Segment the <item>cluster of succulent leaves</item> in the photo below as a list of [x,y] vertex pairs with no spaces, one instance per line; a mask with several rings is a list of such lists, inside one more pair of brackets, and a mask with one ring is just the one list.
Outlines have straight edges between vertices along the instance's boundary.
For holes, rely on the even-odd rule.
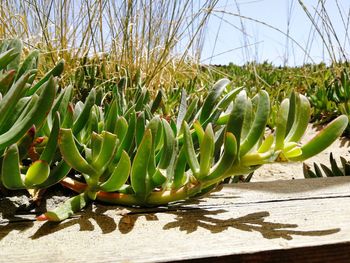
[[303,164],[303,169],[304,177],[307,178],[327,177],[344,176],[350,176],[350,162],[343,157],[340,157],[341,165],[342,166],[338,165],[338,164],[334,158],[332,152],[330,155],[330,166],[327,166],[323,164],[319,164],[313,163],[313,167],[314,169],[312,171],[311,167],[304,163]]
[[[326,123],[338,116],[344,114],[350,117],[350,76],[349,70],[346,64],[345,67],[341,70],[339,74],[331,74],[327,77],[322,85],[318,85],[313,83],[311,87],[308,91],[308,96],[312,105],[314,110],[313,115],[313,119],[319,123]],[[349,135],[350,128],[348,126],[346,130],[346,135]]]
[[276,117],[280,102],[294,90],[302,93],[306,93],[311,103],[312,109],[312,121],[320,124],[327,123],[342,114],[347,114],[348,108],[348,100],[345,92],[349,85],[347,80],[348,76],[348,64],[343,64],[327,66],[323,63],[317,64],[306,64],[300,67],[276,66],[268,62],[264,62],[260,64],[252,62],[241,66],[231,64],[224,66],[217,66],[209,72],[216,77],[230,76],[235,86],[246,86],[249,93],[253,95],[261,89],[267,90],[270,95],[274,97],[271,105],[272,109],[268,124],[271,128],[275,125]]
[[181,100],[174,116],[166,105],[166,98],[161,90],[154,96],[142,84],[140,76],[135,77],[133,89],[127,88],[128,77],[122,79],[107,92],[100,88],[92,88],[84,101],[73,100],[74,85],[59,88],[54,77],[62,73],[63,60],[39,80],[34,82],[38,60],[38,52],[32,52],[20,64],[21,41],[13,40],[2,44],[2,52],[0,56],[2,99],[0,103],[0,118],[1,182],[7,189],[41,189],[59,183],[79,193],[57,208],[38,217],[39,220],[62,221],[83,208],[90,200],[100,200],[108,203],[132,206],[156,206],[200,196],[214,189],[227,178],[251,173],[265,163],[293,161],[302,161],[318,153],[327,147],[343,132],[348,122],[347,116],[341,116],[334,120],[315,137],[302,146],[299,142],[307,127],[311,111],[309,102],[305,96],[295,93],[282,101],[276,116],[274,132],[265,132],[271,111],[270,100],[267,92],[262,90],[251,98],[243,88],[231,88],[227,79],[222,79],[213,85],[205,98],[198,96],[189,98],[184,89],[177,95]]

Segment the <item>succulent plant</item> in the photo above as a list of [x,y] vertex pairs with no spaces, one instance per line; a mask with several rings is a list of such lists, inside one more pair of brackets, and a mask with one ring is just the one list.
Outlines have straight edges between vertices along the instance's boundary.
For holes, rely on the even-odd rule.
[[[91,107],[89,122],[95,124],[85,126],[77,133],[74,128],[60,128],[58,143],[62,156],[66,163],[82,175],[83,181],[68,177],[62,180],[63,185],[79,193],[54,210],[39,216],[38,220],[62,221],[83,208],[91,200],[98,200],[114,204],[133,206],[156,206],[200,196],[217,187],[224,179],[234,176],[251,173],[263,164],[275,162],[302,161],[320,152],[331,144],[344,131],[349,119],[345,116],[339,116],[310,141],[303,145],[299,143],[307,127],[310,116],[310,105],[305,96],[293,92],[289,99],[282,100],[277,116],[274,133],[266,134],[265,130],[270,110],[270,103],[268,93],[262,90],[250,100],[244,89],[234,89],[226,92],[229,81],[225,79],[217,82],[202,104],[188,107],[183,95],[177,119],[164,118],[147,111],[148,107],[129,105],[129,109],[120,110],[115,99],[104,114],[103,108]],[[79,136],[85,129],[91,130],[90,136]],[[139,105],[144,105],[145,95]],[[196,108],[200,109],[196,112],[191,112]]]
[[[47,132],[50,138],[39,136],[47,122],[47,116],[53,115],[51,109],[54,104],[56,93],[56,81],[54,77],[62,73],[64,61],[60,61],[56,66],[42,78],[34,84],[35,78],[37,71],[39,51],[33,51],[21,62],[20,58],[22,53],[22,42],[16,39],[3,41],[0,47],[2,52],[0,56],[0,67],[1,73],[0,88],[2,99],[0,102],[0,150],[2,157],[1,174],[0,181],[2,185],[9,189],[18,189],[40,187],[47,178],[50,171],[50,163],[52,162],[57,146],[57,138],[59,131],[59,114],[55,118],[54,124]],[[43,148],[41,154],[35,153],[34,147]],[[30,166],[22,164],[24,159]],[[43,147],[46,143],[47,147]],[[24,172],[23,176],[20,174]]]
[[311,170],[311,167],[304,163],[303,164],[303,169],[304,177],[307,178],[314,178],[328,176],[326,177],[345,176],[350,176],[350,162],[343,157],[340,157],[341,165],[342,166],[339,166],[334,158],[332,152],[330,155],[330,164],[331,166],[329,167],[323,164],[319,164],[313,163],[314,170]]

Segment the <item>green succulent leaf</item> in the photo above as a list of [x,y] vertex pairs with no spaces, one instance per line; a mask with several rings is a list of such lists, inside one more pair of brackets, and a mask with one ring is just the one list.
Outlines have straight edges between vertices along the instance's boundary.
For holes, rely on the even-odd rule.
[[42,160],[38,160],[33,163],[30,166],[26,174],[24,182],[27,187],[31,187],[44,182],[49,177],[50,171],[50,167],[48,163],[46,161]]
[[6,67],[21,53],[16,50],[14,49],[16,48],[12,48],[0,54],[0,70],[2,70],[6,68]]
[[80,194],[65,201],[65,202],[55,209],[51,211],[46,212],[44,215],[40,216],[37,218],[39,221],[43,220],[54,221],[58,221],[56,222],[62,221],[72,216],[74,213],[78,212],[86,206],[89,199],[88,195],[86,193],[82,193]]
[[187,160],[188,163],[191,169],[194,176],[198,176],[198,174],[200,171],[200,167],[194,148],[192,138],[188,124],[184,120],[183,125],[184,145],[185,149],[185,153]]
[[38,50],[34,50],[26,57],[18,71],[17,75],[16,76],[16,80],[17,80],[26,72],[32,69],[37,69],[38,62],[39,56],[39,52]]
[[203,104],[199,118],[200,123],[204,123],[209,117],[212,111],[215,107],[215,104],[225,89],[225,87],[231,82],[227,79],[222,79],[217,82],[214,85],[211,91],[208,95],[206,99]]
[[187,111],[187,93],[185,89],[182,89],[181,92],[181,97],[180,102],[177,119],[176,120],[176,124],[177,130],[178,132],[181,128],[182,124],[185,119],[185,118]]
[[302,161],[307,159],[319,153],[325,149],[333,143],[344,131],[348,124],[348,117],[344,115],[341,115],[330,123],[313,138],[308,142],[301,147],[302,154],[294,158],[291,158],[291,160],[296,161]]
[[10,89],[2,99],[0,105],[0,126],[4,125],[3,124],[7,119],[10,114],[12,114],[13,109],[15,108],[16,104],[23,94],[27,88],[26,83],[30,74],[30,72],[26,74],[17,81]]
[[14,144],[9,147],[6,150],[3,158],[1,172],[1,177],[3,185],[8,189],[21,189],[25,188],[25,186],[21,176],[19,164],[19,155],[18,148],[16,144]]
[[241,144],[240,149],[240,155],[242,156],[249,152],[252,148],[253,146],[257,144],[260,139],[263,135],[265,131],[266,126],[270,112],[270,103],[268,93],[265,91],[261,91],[259,94],[259,98],[258,107],[256,112],[255,117],[248,134],[247,135]]
[[118,116],[118,104],[116,99],[114,100],[113,100],[108,111],[108,113],[106,119],[104,123],[104,129],[109,132],[114,132]]
[[119,141],[123,141],[128,131],[128,123],[124,117],[123,116],[119,116],[117,120],[116,125],[114,132],[117,136]]
[[171,128],[169,124],[166,120],[162,119],[162,124],[164,133],[163,140],[162,154],[158,167],[161,169],[166,169],[169,165],[173,157],[175,145],[175,137]]
[[84,105],[81,112],[78,116],[76,120],[74,122],[72,130],[73,134],[76,135],[81,131],[86,124],[88,119],[89,119],[91,109],[95,103],[96,93],[95,89],[92,89],[87,97]]
[[289,101],[290,100],[286,99],[282,101],[278,114],[276,122],[275,141],[275,150],[282,150],[284,146],[284,141],[286,134],[287,129],[287,125],[289,109]]
[[140,145],[142,139],[144,134],[145,128],[146,123],[145,114],[144,112],[141,112],[137,118],[136,127],[136,145]]
[[76,170],[84,174],[92,175],[96,173],[95,169],[82,157],[75,143],[73,133],[71,129],[65,129],[61,128],[60,130],[58,144],[59,142],[59,147],[63,158],[67,163],[69,165]]
[[211,124],[209,123],[206,128],[204,136],[202,141],[200,144],[200,167],[199,178],[202,178],[208,175],[211,167],[214,155],[214,150],[215,146],[214,141],[214,133]]
[[[117,151],[117,153],[115,159],[118,160],[119,160],[123,150],[124,150],[129,153],[132,147],[133,141],[134,143],[134,138],[136,131],[136,115],[135,111],[133,111],[130,116],[126,133],[121,142]],[[119,121],[120,119],[120,125],[122,125],[123,129],[122,128],[121,133],[124,133],[125,131],[125,124],[123,120],[125,119],[121,118],[117,120]],[[117,127],[119,126],[117,122]]]
[[39,98],[37,96],[33,96],[31,101],[28,107],[25,108],[28,110],[24,110],[17,120],[9,130],[5,133],[0,135],[0,150],[18,141],[25,133],[31,126],[35,125],[36,127],[40,127],[48,114],[52,105],[55,95],[55,83],[54,79],[50,78],[48,82],[44,86]]
[[309,122],[311,111],[310,105],[309,102],[305,96],[301,95],[296,95],[300,98],[297,101],[296,107],[295,112],[296,110],[296,115],[294,119],[293,125],[291,126],[290,131],[285,140],[285,141],[298,142],[304,134],[307,128]]
[[198,139],[198,142],[201,144],[203,140],[205,133],[205,132],[202,126],[199,122],[198,120],[193,123],[193,126]]
[[8,91],[13,83],[13,82],[15,78],[15,74],[16,74],[15,70],[11,70],[11,71],[6,72],[2,77],[0,81],[0,93],[3,95],[5,95]]
[[57,147],[58,138],[60,126],[60,117],[58,112],[56,112],[54,121],[53,125],[48,141],[44,150],[40,156],[40,160],[47,162],[50,165],[55,155]]
[[174,176],[173,183],[172,187],[175,189],[179,189],[184,183],[186,179],[186,174],[185,174],[187,162],[186,156],[185,149],[186,148],[182,147],[175,162],[174,169]]
[[94,159],[93,160],[92,165],[97,172],[101,174],[102,174],[109,164],[114,158],[114,156],[118,146],[118,140],[116,135],[105,131],[103,131],[102,134],[102,144],[100,148],[100,150],[96,158]]
[[164,95],[163,96],[163,91],[161,90],[159,90],[153,102],[150,110],[152,114],[156,112],[156,111],[160,106],[162,102],[163,97]]
[[225,134],[224,147],[224,152],[221,158],[217,164],[212,168],[210,173],[205,179],[206,181],[210,181],[215,180],[218,178],[223,177],[225,176],[226,172],[228,172],[234,163],[237,153],[237,147],[238,149],[237,141],[235,137],[232,133],[227,133]]
[[50,170],[50,173],[48,177],[43,183],[35,185],[35,188],[39,188],[37,189],[43,188],[47,188],[59,182],[66,176],[67,176],[71,169],[71,167],[63,160],[61,160],[57,165]]
[[148,178],[148,166],[149,160],[152,150],[152,133],[150,129],[147,129],[144,134],[144,136],[138,148],[135,156],[133,162],[131,169],[131,175],[130,177],[131,181],[131,185],[133,189],[136,194],[140,199],[145,200],[150,190],[149,187],[150,182],[150,178]]
[[128,155],[125,151],[123,151],[120,159],[118,165],[114,168],[113,172],[106,182],[105,182],[100,185],[100,189],[107,192],[111,192],[119,190],[126,182],[128,179],[131,167],[131,163],[130,159]]
[[46,75],[31,88],[27,91],[26,95],[29,96],[30,96],[37,92],[37,90],[41,88],[41,86],[51,78],[54,77],[56,77],[62,74],[64,67],[65,62],[63,59],[59,61],[53,69],[46,73]]
[[229,118],[226,128],[226,132],[231,133],[233,134],[237,142],[237,152],[241,151],[240,150],[240,145],[242,128],[246,109],[247,101],[247,97],[246,93],[243,89],[237,96],[231,112]]

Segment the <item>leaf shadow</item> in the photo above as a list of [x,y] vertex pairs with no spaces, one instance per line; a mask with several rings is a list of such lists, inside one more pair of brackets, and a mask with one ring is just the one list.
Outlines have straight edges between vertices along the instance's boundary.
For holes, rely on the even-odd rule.
[[223,219],[216,217],[220,214],[229,212],[223,209],[211,210],[197,209],[192,211],[180,212],[175,212],[172,214],[176,215],[175,221],[166,224],[162,229],[167,230],[176,228],[189,234],[194,232],[201,228],[207,229],[213,234],[222,232],[230,228],[234,228],[241,231],[250,232],[257,232],[267,239],[271,239],[282,238],[288,240],[293,240],[293,235],[304,236],[323,236],[333,234],[339,232],[339,228],[328,229],[324,230],[311,230],[307,231],[301,230],[297,230],[298,226],[297,224],[271,222],[266,219],[271,215],[268,211],[262,211],[249,214],[236,218]]
[[17,230],[21,232],[23,232],[28,229],[34,225],[34,216],[33,218],[29,218],[24,215],[16,214],[17,212],[22,210],[24,206],[18,206],[13,202],[7,198],[1,198],[0,201],[1,201],[0,210],[0,241],[4,238],[11,232],[15,230]]
[[90,204],[80,215],[72,217],[71,219],[61,222],[46,222],[29,238],[34,239],[38,239],[47,235],[52,234],[59,231],[72,226],[78,224],[80,228],[79,231],[94,231],[95,227],[93,221],[98,225],[104,235],[112,232],[116,230],[117,226],[115,220],[111,217],[105,214],[104,214],[108,209],[103,206],[98,206],[93,209],[93,206]]

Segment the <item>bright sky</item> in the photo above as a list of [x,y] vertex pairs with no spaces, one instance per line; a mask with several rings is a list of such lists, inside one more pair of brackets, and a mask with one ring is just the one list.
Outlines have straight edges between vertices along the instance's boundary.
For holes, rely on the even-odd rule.
[[[254,61],[262,62],[266,60],[277,65],[287,64],[292,65],[300,65],[310,62],[330,61],[327,51],[322,43],[322,40],[311,25],[311,23],[298,0],[220,0],[215,12],[208,25],[207,34],[202,52],[202,63],[225,64],[232,62],[236,64],[243,64],[247,61]],[[305,0],[304,3],[312,16],[321,10],[319,2],[323,2],[328,15],[339,41],[340,46],[333,36],[331,41],[334,51],[339,57],[341,46],[348,59],[350,58],[350,40],[348,31],[350,15],[350,0]],[[295,40],[288,39],[284,34],[261,23],[238,17],[231,14],[239,14],[265,23],[280,30],[286,34],[289,27],[289,36]],[[325,30],[319,15],[317,19],[320,30]],[[306,50],[312,60],[306,56],[302,49]],[[323,33],[326,39],[328,34]],[[225,13],[219,11],[224,9]],[[216,57],[209,59],[212,55]]]

